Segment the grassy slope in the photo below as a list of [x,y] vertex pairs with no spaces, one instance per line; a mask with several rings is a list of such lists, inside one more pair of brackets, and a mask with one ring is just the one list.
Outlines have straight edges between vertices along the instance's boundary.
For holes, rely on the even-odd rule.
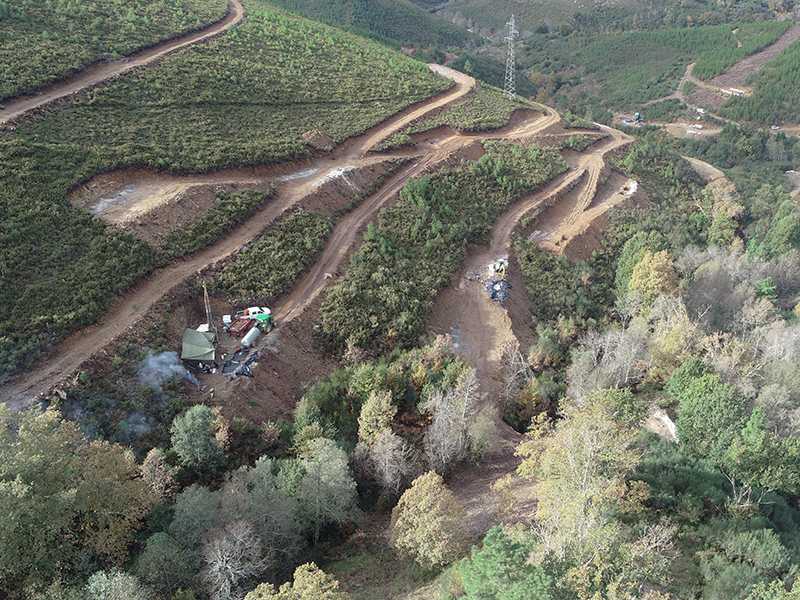
[[305,154],[301,133],[311,129],[323,129],[338,142],[359,133],[406,106],[446,88],[451,83],[434,76],[426,66],[365,40],[288,14],[256,0],[247,3],[248,18],[229,35],[169,57],[161,65],[129,77],[43,119],[20,126],[0,137],[0,282],[0,371],[31,364],[36,352],[78,328],[95,321],[116,295],[152,269],[162,259],[155,251],[69,205],[65,194],[72,185],[96,172],[124,165],[178,171],[204,171],[224,166],[278,161]]
[[435,44],[463,46],[475,38],[464,29],[435,16],[406,0],[272,0],[276,5],[326,22],[351,26],[401,42],[426,46]]
[[0,1],[0,99],[29,92],[43,85],[60,80],[107,56],[130,54],[139,49],[199,28],[221,19],[226,14],[227,4],[225,0],[128,0],[123,4],[109,0],[30,0],[20,3]]

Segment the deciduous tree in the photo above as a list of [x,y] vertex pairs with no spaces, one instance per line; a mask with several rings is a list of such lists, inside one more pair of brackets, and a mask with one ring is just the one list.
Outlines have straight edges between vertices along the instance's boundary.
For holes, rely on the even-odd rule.
[[463,553],[466,539],[463,527],[463,522],[466,515],[465,509],[445,486],[441,476],[431,471],[416,479],[410,488],[404,492],[393,511],[390,529],[391,544],[399,553],[414,558],[423,568],[434,569],[453,562]]
[[220,462],[224,456],[224,451],[216,436],[216,425],[219,415],[211,408],[204,405],[195,405],[174,420],[170,428],[172,446],[181,458],[182,462],[186,465],[198,468],[212,468]]
[[615,527],[612,515],[638,503],[646,496],[644,490],[627,482],[626,477],[637,465],[640,454],[633,446],[636,431],[628,421],[615,419],[614,394],[605,394],[594,398],[590,396],[584,405],[566,404],[561,420],[549,426],[542,417],[531,427],[527,439],[519,445],[516,453],[524,458],[518,470],[520,475],[535,482],[534,491],[537,500],[535,527],[541,542],[541,550],[563,558],[569,553],[582,552],[612,534]]
[[358,518],[358,510],[356,506],[356,484],[349,470],[347,456],[333,441],[326,438],[319,438],[309,442],[307,452],[301,459],[305,474],[299,485],[296,496],[300,504],[300,512],[313,533],[314,544],[318,542],[320,531],[323,526],[329,524],[342,524],[354,521]]
[[93,574],[89,579],[84,589],[85,598],[95,600],[151,600],[155,597],[153,591],[141,584],[135,576],[117,571],[108,572],[100,571]]
[[236,592],[246,583],[263,572],[267,566],[262,557],[262,548],[260,539],[245,520],[240,520],[226,525],[223,529],[214,531],[203,548],[204,566],[201,576],[208,586],[212,600],[231,600],[232,594]]
[[372,391],[362,406],[358,420],[359,426],[358,435],[360,440],[370,448],[384,431],[391,428],[391,424],[397,411],[397,407],[393,404],[391,392],[385,391]]
[[279,590],[275,590],[274,585],[267,583],[261,584],[246,596],[244,600],[348,600],[349,596],[339,589],[339,583],[334,577],[322,571],[313,563],[307,563],[295,569],[293,582],[283,584]]
[[673,263],[669,258],[666,249],[655,253],[647,250],[639,263],[634,268],[628,286],[629,290],[639,293],[645,306],[649,307],[658,295],[668,294],[676,289],[678,278]]
[[124,561],[134,532],[151,505],[149,488],[138,476],[138,467],[131,452],[106,442],[87,442],[74,423],[62,420],[55,408],[42,411],[33,409],[14,417],[5,406],[0,405],[0,546],[3,550],[0,565],[0,590],[17,591],[30,586],[37,588],[45,587],[58,576],[69,577],[93,561],[114,565]]

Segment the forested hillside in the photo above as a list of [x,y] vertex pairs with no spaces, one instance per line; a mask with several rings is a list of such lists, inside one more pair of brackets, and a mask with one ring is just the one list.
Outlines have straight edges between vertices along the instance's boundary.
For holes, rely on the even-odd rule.
[[764,125],[800,122],[800,79],[798,79],[798,68],[800,64],[800,44],[794,43],[787,48],[777,57],[771,61],[760,71],[751,75],[747,80],[747,84],[753,88],[753,94],[749,97],[734,97],[727,101],[719,113],[724,116],[736,120],[745,120]]
[[[792,2],[670,0],[657,6],[624,0],[614,6],[467,0],[444,7],[461,25],[492,28],[515,11],[528,31],[519,47],[520,91],[563,110],[563,115],[442,69],[455,83],[397,50],[259,0],[245,0],[246,17],[223,35],[1,127],[0,144],[0,386],[21,369],[51,368],[36,362],[73,331],[80,362],[60,367],[41,405],[0,404],[0,599],[17,600],[796,600],[800,597],[800,187],[800,138],[786,131],[720,121],[713,135],[674,137],[658,125],[599,127],[618,107],[666,117],[681,114],[681,99],[671,96],[690,61],[705,79],[775,40],[790,24],[769,19],[794,9]],[[71,205],[67,192],[97,176],[185,182],[223,168],[260,188],[229,191],[230,179],[208,183],[209,204],[151,245]],[[419,45],[469,42],[426,18],[434,2],[284,2],[321,18]],[[0,26],[37,21],[8,45],[54,41],[43,50],[83,43],[101,5],[0,1]],[[230,330],[220,329],[215,362],[180,360],[180,334],[220,307],[231,313],[252,303],[270,304],[281,321],[250,348]],[[762,99],[738,98],[723,110],[729,119],[798,119],[795,47],[750,80]],[[176,5],[127,4],[119,39],[144,44],[142,15]],[[146,310],[137,306],[149,281],[174,274],[156,267],[186,264],[186,280],[166,284]],[[463,52],[452,65],[497,79],[499,58]],[[134,326],[96,322],[117,297],[128,291]],[[201,9],[184,3],[161,32],[166,37],[197,21]],[[226,234],[230,250],[194,264],[191,258]],[[69,70],[39,68],[35,59],[21,70],[30,82]],[[80,346],[101,326],[115,332],[101,344]],[[326,140],[337,149],[309,148],[308,138]],[[243,376],[227,380],[222,362],[228,361]],[[490,301],[500,289],[509,293],[505,305]]]
[[465,30],[421,9],[408,0],[338,0],[334,1],[324,0],[275,0],[274,3],[284,8],[328,23],[348,26],[405,44],[428,46],[435,44],[446,47],[451,46],[462,47],[476,42],[478,38]]
[[139,0],[122,5],[105,0],[95,2],[30,0],[22,3],[0,2],[0,100],[35,90],[43,85],[60,80],[100,59],[121,56],[203,26],[222,18],[228,8],[224,0],[201,2],[195,0],[166,0],[162,2]]
[[70,205],[65,196],[71,187],[95,173],[123,166],[182,172],[202,172],[226,166],[264,164],[305,155],[304,131],[323,130],[337,143],[360,132],[411,103],[445,89],[450,83],[433,75],[425,65],[361,38],[292,15],[255,0],[246,4],[250,17],[226,36],[170,57],[158,66],[120,80],[51,115],[5,131],[0,144],[0,189],[4,217],[0,229],[2,256],[0,307],[0,371],[31,364],[37,353],[76,329],[95,321],[113,298],[167,257]]
[[[734,26],[728,25],[624,33],[612,36],[553,36],[548,33],[535,33],[526,38],[518,54],[518,65],[535,86],[538,100],[554,102],[565,110],[573,97],[583,111],[588,104],[622,110],[639,109],[643,103],[673,94],[689,63],[696,62],[692,74],[701,79],[710,78],[720,73],[742,58],[758,51],[776,40],[789,26],[791,22],[759,22]],[[735,36],[732,28],[738,29]]]
[[561,0],[538,3],[521,3],[509,0],[464,0],[455,4],[444,7],[437,12],[442,17],[464,27],[470,27],[484,35],[496,35],[501,32],[510,15],[514,14],[523,36],[542,28],[561,35],[568,35],[573,31],[581,34],[602,33],[612,33],[644,29],[656,29],[714,25],[725,23],[758,21],[774,19],[777,12],[785,14],[793,10],[792,2],[781,2],[767,3],[756,0],[737,0],[730,2],[710,4],[701,0],[669,0],[655,4],[632,0],[615,3],[611,6],[604,2],[589,1],[578,5],[568,0]]

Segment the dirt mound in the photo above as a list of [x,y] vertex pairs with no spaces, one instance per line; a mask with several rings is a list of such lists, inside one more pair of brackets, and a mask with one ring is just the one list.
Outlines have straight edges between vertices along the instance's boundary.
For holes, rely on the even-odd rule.
[[304,141],[317,150],[328,151],[332,150],[335,144],[332,138],[320,130],[313,130],[301,134]]

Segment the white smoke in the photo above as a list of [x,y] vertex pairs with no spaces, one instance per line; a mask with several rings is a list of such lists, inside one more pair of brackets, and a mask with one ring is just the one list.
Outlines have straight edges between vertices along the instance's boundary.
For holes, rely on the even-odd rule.
[[152,387],[157,394],[161,393],[164,384],[175,377],[179,376],[199,386],[197,378],[188,371],[180,361],[178,353],[174,351],[167,351],[159,354],[155,354],[149,349],[142,363],[138,368],[137,379],[140,383]]

